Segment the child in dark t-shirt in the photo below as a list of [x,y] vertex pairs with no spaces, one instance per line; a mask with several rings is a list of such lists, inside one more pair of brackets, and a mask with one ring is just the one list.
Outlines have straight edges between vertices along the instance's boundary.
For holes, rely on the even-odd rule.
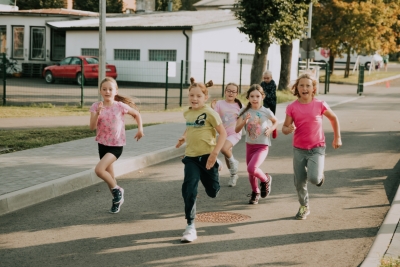
[[[263,80],[260,85],[261,85],[265,94],[265,97],[263,101],[263,106],[270,109],[274,114],[275,116],[276,114],[276,103],[277,99],[276,94],[276,89],[277,87],[275,82],[272,78],[272,72],[268,70],[263,73]],[[277,136],[277,132],[275,129],[272,134],[272,137],[275,139]]]

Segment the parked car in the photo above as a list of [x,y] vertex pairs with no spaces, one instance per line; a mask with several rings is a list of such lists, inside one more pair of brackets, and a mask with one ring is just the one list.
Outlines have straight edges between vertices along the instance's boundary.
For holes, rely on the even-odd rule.
[[[81,63],[83,60],[84,76],[84,81],[97,80],[98,78],[99,59],[97,57],[89,56],[70,56],[72,57],[67,57],[55,65],[49,66],[44,69],[42,75],[47,83],[53,83],[57,79],[66,79],[75,80],[80,86],[82,79]],[[116,65],[106,64],[106,76],[116,79],[117,76]]]
[[[358,55],[354,53],[350,55],[350,63],[353,64],[358,61],[359,64],[364,64],[367,71],[368,70],[369,70],[371,64],[374,60],[375,66],[375,68],[379,67],[379,65],[381,65],[382,58],[379,54],[375,53],[374,55]],[[314,61],[317,62],[325,63],[330,60],[329,59],[330,54],[330,50],[326,48],[320,48],[317,50],[315,50],[315,54]],[[336,57],[335,59],[335,63],[346,63],[347,59],[347,54],[342,54],[342,57]]]

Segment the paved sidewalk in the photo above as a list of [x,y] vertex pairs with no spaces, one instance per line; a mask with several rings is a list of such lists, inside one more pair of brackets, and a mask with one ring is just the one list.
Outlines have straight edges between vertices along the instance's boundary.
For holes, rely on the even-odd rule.
[[[98,161],[97,144],[92,137],[83,139],[29,150],[0,155],[0,166],[1,170],[0,179],[0,215],[13,211],[98,183],[102,181],[93,173],[93,168]],[[182,112],[163,112],[159,113],[142,113],[144,123],[155,122],[168,122],[161,124],[144,128],[145,136],[138,142],[134,141],[135,129],[127,132],[127,144],[121,157],[115,165],[116,177],[163,161],[183,155],[185,148],[175,149],[176,140],[183,132],[185,128]],[[29,118],[17,119],[0,119],[0,129],[6,129],[30,127],[43,127],[49,124],[54,126],[67,121],[75,125],[87,125],[90,117],[70,117],[63,119],[58,118],[34,119]],[[319,94],[317,98],[325,100],[332,107],[360,98],[356,93],[356,85],[337,85],[331,84],[329,94]],[[280,122],[283,122],[286,107],[288,103],[282,103],[277,106],[277,116]],[[398,232],[389,252],[393,255],[400,255],[400,248],[393,245],[400,243],[400,236]],[[386,237],[379,240],[388,246],[391,242]],[[393,204],[399,204],[400,196],[398,192]],[[370,263],[361,266],[377,266],[373,258]],[[400,215],[396,213],[396,218],[398,223]],[[390,237],[393,236],[394,232],[391,227]],[[324,93],[322,84],[320,92]],[[396,211],[400,209],[396,206]]]

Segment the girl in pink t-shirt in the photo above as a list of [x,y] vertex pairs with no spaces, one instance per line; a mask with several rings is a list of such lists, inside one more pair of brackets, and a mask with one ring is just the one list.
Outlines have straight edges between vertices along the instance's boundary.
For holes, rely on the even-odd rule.
[[94,103],[90,109],[91,114],[90,121],[90,130],[96,129],[96,140],[98,143],[98,149],[100,158],[100,162],[95,166],[95,174],[106,182],[113,196],[110,213],[118,213],[124,201],[124,189],[118,186],[114,175],[113,164],[122,154],[123,146],[126,144],[124,114],[128,114],[135,118],[138,125],[138,130],[134,138],[138,141],[142,137],[144,136],[141,116],[132,99],[118,95],[118,87],[116,82],[113,78],[107,77],[100,83],[100,93],[104,101]]
[[214,100],[211,104],[212,108],[219,114],[222,120],[225,129],[227,133],[227,138],[221,151],[222,154],[224,155],[227,166],[230,172],[230,178],[228,182],[228,186],[233,187],[235,186],[238,178],[238,169],[239,161],[234,158],[232,151],[233,147],[240,141],[242,134],[235,132],[236,123],[239,112],[242,107],[242,103],[236,97],[238,94],[238,85],[234,83],[228,83],[225,89],[225,100],[220,100],[218,101]]
[[300,208],[295,218],[301,220],[305,219],[310,212],[307,185],[307,180],[320,187],[324,182],[325,138],[322,126],[322,121],[323,115],[329,119],[334,133],[334,138],[332,144],[334,149],[339,148],[342,144],[340,133],[339,121],[335,113],[331,110],[326,102],[314,98],[317,89],[315,80],[308,74],[301,74],[298,78],[292,88],[294,94],[298,99],[286,107],[286,117],[282,129],[283,134],[287,135],[294,132],[293,139],[293,147],[294,155],[293,159],[294,177],[295,186],[298,194],[298,199],[300,203]]

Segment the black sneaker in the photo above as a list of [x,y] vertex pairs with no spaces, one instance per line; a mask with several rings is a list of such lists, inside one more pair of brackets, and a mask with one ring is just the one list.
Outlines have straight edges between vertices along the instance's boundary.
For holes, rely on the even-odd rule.
[[260,193],[252,192],[251,195],[249,202],[249,204],[258,204],[258,201],[260,197]]
[[113,201],[113,203],[118,203],[122,201],[123,203],[124,199],[124,189],[120,187],[121,188],[116,189],[112,189]]
[[114,203],[113,201],[112,206],[109,212],[112,213],[118,213],[120,210],[120,208],[124,201],[124,199],[123,199],[118,203]]
[[266,174],[269,179],[269,180],[265,182],[261,182],[260,184],[261,190],[261,198],[265,198],[266,197],[270,194],[271,190],[272,178],[272,176],[271,176],[267,174]]
[[321,187],[323,185],[325,178],[326,177],[323,177],[320,183],[319,183],[315,186]]

